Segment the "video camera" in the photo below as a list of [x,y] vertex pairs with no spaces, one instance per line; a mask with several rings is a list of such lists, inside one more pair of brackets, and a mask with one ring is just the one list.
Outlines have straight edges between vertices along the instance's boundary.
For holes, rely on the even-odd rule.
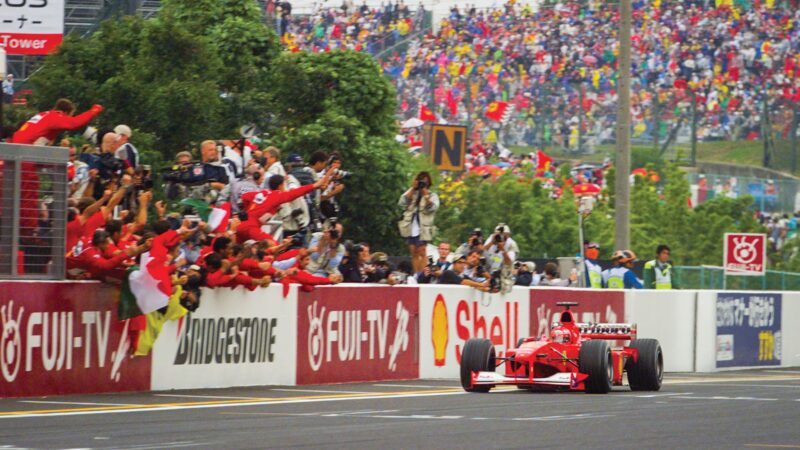
[[199,186],[213,182],[228,183],[228,177],[224,167],[198,162],[181,165],[174,165],[167,169],[163,175],[163,179],[166,183],[166,194],[168,199],[173,200],[179,198],[184,190],[178,186],[188,187]]

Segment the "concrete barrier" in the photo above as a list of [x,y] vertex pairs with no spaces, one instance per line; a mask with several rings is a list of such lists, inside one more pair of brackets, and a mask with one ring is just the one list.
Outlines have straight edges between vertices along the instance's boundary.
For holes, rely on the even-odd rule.
[[636,322],[640,338],[657,338],[662,344],[667,372],[711,372],[730,368],[800,366],[800,292],[637,291],[515,287],[508,295],[486,294],[467,287],[437,285],[407,286],[343,285],[319,288],[308,294],[291,285],[285,296],[282,284],[249,292],[241,288],[204,290],[199,310],[164,326],[150,357],[130,357],[129,322],[116,320],[118,288],[93,282],[8,282],[0,282],[1,340],[0,345],[0,397],[16,396],[259,385],[288,385],[426,378],[458,378],[461,351],[469,337],[489,338],[500,356],[521,338],[547,334],[562,301],[579,301],[574,310],[581,322]]

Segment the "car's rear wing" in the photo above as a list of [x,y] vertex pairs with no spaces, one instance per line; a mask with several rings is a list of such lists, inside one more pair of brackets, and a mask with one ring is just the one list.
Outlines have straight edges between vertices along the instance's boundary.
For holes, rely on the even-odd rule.
[[582,338],[587,339],[623,340],[634,340],[637,336],[637,328],[636,324],[624,323],[576,323]]

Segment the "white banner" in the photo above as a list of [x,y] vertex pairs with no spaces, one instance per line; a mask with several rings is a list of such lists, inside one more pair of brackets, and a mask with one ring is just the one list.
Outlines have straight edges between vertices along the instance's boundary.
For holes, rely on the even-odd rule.
[[493,340],[497,356],[502,356],[507,348],[515,348],[518,338],[528,337],[530,318],[529,312],[530,296],[528,289],[516,287],[507,295],[481,293],[473,288],[459,286],[423,285],[420,288],[420,378],[459,378],[459,373],[461,352],[467,340],[473,337],[487,338]]
[[0,0],[0,47],[4,47],[8,55],[21,54],[46,54],[52,52],[62,42],[64,26],[64,0]]
[[240,287],[233,290],[226,288],[204,289],[200,306],[196,312],[186,316],[183,320],[167,323],[156,341],[152,354],[152,373],[151,382],[153,390],[261,385],[292,385],[296,384],[297,324],[297,286],[292,286],[288,296],[283,298],[281,285],[274,284],[269,287],[250,291]]

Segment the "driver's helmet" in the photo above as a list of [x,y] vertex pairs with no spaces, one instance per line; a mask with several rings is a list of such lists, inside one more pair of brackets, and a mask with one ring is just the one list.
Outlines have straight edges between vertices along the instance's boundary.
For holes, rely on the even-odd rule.
[[559,326],[557,327],[553,327],[550,333],[550,338],[551,342],[562,343],[568,344],[572,342],[572,332],[567,327],[563,326]]

